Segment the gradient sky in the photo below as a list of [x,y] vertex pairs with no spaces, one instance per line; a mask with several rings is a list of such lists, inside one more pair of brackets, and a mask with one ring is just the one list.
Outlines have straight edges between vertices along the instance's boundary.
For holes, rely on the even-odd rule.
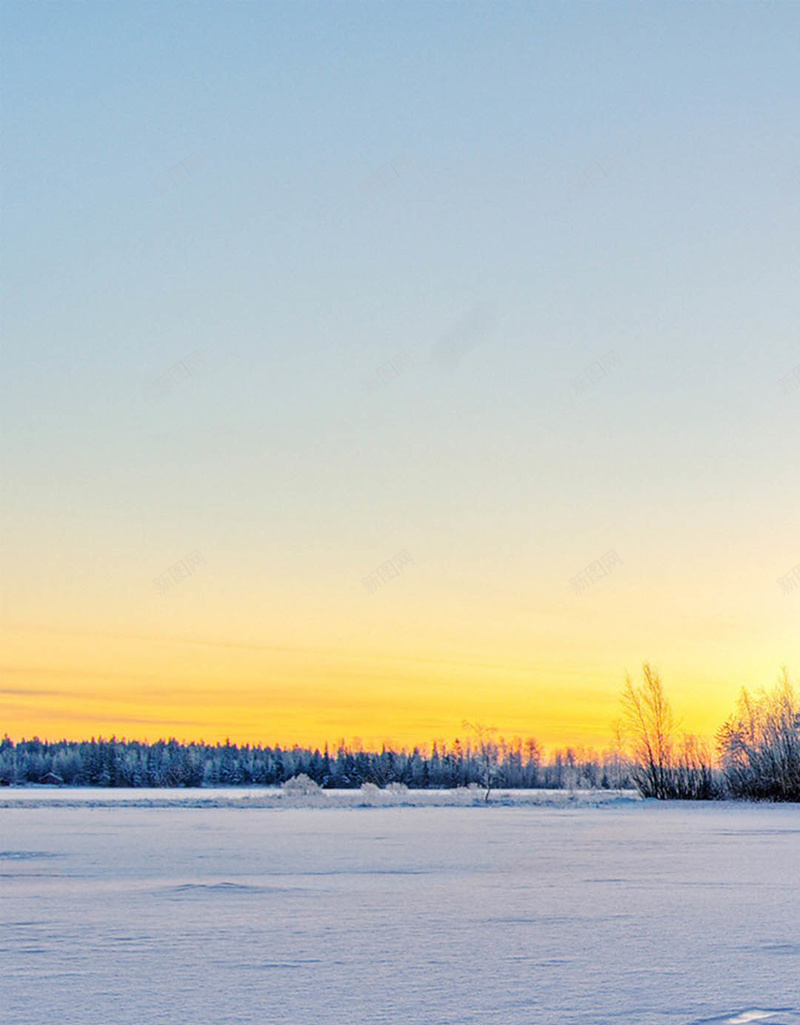
[[[800,666],[800,585],[787,595],[777,581],[800,563],[799,388],[787,394],[781,382],[799,364],[800,8],[794,4],[48,3],[3,4],[3,349],[0,404],[2,479],[0,647],[0,729],[15,738],[105,735],[316,744],[341,737],[405,743],[457,736],[464,717],[551,744],[606,744],[626,674],[654,662],[687,729],[712,734],[744,684],[757,688]],[[578,594],[570,580],[611,549],[622,564]],[[403,549],[414,562],[371,594],[361,581]],[[152,383],[197,350],[207,361],[159,396]],[[162,594],[153,581],[193,551],[206,561]],[[582,391],[573,381],[611,351],[621,363]],[[400,352],[408,355],[402,374],[370,390],[364,383]]]

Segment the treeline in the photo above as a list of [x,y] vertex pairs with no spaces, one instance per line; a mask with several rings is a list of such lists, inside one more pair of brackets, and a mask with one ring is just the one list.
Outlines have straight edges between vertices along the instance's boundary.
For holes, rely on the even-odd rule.
[[558,749],[546,763],[540,746],[534,739],[456,741],[451,745],[435,743],[431,749],[363,751],[339,744],[334,752],[324,749],[267,747],[231,744],[179,743],[176,739],[149,744],[112,738],[78,742],[64,740],[52,743],[34,739],[14,743],[7,737],[0,741],[0,781],[7,784],[56,783],[73,786],[120,787],[173,787],[279,785],[302,773],[323,788],[357,788],[368,782],[382,787],[397,782],[412,788],[456,788],[476,783],[487,788],[632,788],[631,764],[617,753],[600,754],[581,748]]

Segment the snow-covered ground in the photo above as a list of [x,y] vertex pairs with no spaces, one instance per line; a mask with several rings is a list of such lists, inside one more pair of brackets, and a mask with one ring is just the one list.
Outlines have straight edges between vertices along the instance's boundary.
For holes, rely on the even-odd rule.
[[[372,784],[364,784],[360,788],[344,790],[323,790],[312,784],[306,788],[292,780],[282,788],[271,787],[231,788],[77,788],[40,786],[16,787],[0,790],[0,809],[24,803],[26,807],[54,807],[77,806],[106,807],[121,804],[143,807],[233,807],[270,808],[299,807],[383,807],[387,806],[458,807],[481,805],[486,801],[485,790],[475,784],[465,788],[415,790],[396,784],[382,789]],[[596,806],[641,800],[636,790],[492,790],[488,801],[494,805],[577,806]]]
[[[217,806],[197,806],[198,792],[171,792],[171,805],[142,807],[104,791],[3,791],[0,798],[0,1021],[7,1025],[55,1022],[76,1025],[277,1023],[281,1025],[605,1025],[659,1025],[704,1022],[800,1024],[800,806],[656,804],[620,798],[595,807],[587,796],[559,805],[339,807],[292,807],[292,800],[266,807],[263,790],[243,801],[240,792],[201,793]],[[64,800],[63,806],[40,806],[43,798]]]

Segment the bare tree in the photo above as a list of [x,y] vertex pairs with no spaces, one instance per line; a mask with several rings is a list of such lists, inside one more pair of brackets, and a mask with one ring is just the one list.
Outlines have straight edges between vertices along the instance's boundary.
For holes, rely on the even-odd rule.
[[682,799],[705,800],[717,799],[724,796],[724,788],[719,774],[714,767],[714,759],[705,740],[692,734],[684,734],[681,739],[676,757],[673,762],[671,776],[671,796]]
[[478,750],[481,778],[481,782],[486,790],[484,803],[488,803],[493,783],[498,779],[498,745],[491,739],[497,731],[497,727],[485,725],[481,723],[470,723],[464,719],[462,726],[473,731],[478,744]]
[[672,796],[671,774],[672,764],[673,739],[676,723],[658,672],[647,661],[643,665],[643,682],[635,686],[628,675],[622,698],[622,724],[628,734],[633,738],[634,754],[637,766],[634,772],[634,777],[643,795],[664,799]]

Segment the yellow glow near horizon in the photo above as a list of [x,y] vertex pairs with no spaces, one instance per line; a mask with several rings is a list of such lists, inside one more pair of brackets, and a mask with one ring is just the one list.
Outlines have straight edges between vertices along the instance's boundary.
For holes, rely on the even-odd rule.
[[682,729],[710,738],[732,710],[741,687],[771,686],[785,663],[792,673],[800,661],[800,635],[795,628],[793,598],[765,579],[760,561],[749,568],[750,578],[732,596],[706,583],[724,568],[724,552],[700,569],[662,571],[655,591],[651,582],[652,552],[629,541],[623,565],[584,594],[571,593],[563,568],[567,560],[539,556],[535,580],[520,580],[517,561],[487,566],[476,559],[469,573],[419,546],[414,565],[378,594],[368,594],[344,558],[314,579],[310,570],[298,578],[280,568],[248,579],[238,552],[206,553],[206,562],[192,577],[164,595],[155,593],[147,569],[132,559],[117,564],[111,581],[102,562],[88,568],[80,584],[32,591],[22,566],[16,580],[18,618],[0,621],[0,729],[14,738],[80,739],[100,735],[155,740],[163,737],[309,746],[359,738],[366,747],[421,745],[462,735],[463,719],[494,725],[503,737],[534,737],[547,748],[584,745],[600,749],[611,744],[626,672],[638,679],[643,660],[658,668]]
[[[5,663],[2,667],[3,730],[16,740],[35,735],[49,740],[112,736],[151,741],[174,736],[181,740],[312,746],[359,740],[365,747],[423,745],[464,735],[463,719],[495,725],[505,738],[533,736],[547,748],[581,745],[601,749],[610,744],[625,672],[615,669],[612,658],[600,660],[593,672],[586,662],[558,666],[504,656],[459,660],[431,653],[428,658],[374,651],[356,655],[343,650],[309,650],[220,641],[17,629],[4,631]],[[715,679],[713,688],[661,666],[662,676],[684,730],[710,737],[731,709],[742,680]],[[632,665],[629,672],[637,679],[640,666]]]

